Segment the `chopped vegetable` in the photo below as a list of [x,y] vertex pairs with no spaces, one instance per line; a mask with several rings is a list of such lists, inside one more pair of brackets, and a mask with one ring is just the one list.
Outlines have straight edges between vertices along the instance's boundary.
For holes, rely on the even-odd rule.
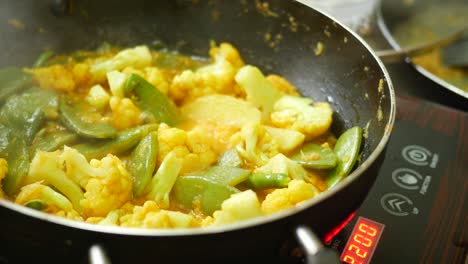
[[156,201],[161,208],[169,208],[169,195],[176,181],[180,171],[181,167],[181,160],[177,158],[174,152],[170,152],[170,153],[166,155],[156,173],[151,181],[149,188],[148,198]]
[[302,166],[291,160],[282,154],[278,154],[269,160],[268,163],[261,167],[256,169],[255,173],[261,172],[260,173],[272,174],[270,173],[279,173],[288,175],[291,179],[304,180],[309,181],[308,177],[307,172]]
[[127,78],[127,75],[118,71],[112,71],[107,73],[107,77],[109,85],[112,95],[121,98],[125,97],[124,96],[124,85]]
[[154,124],[147,124],[134,128],[123,131],[118,133],[116,138],[112,139],[104,140],[97,142],[90,142],[78,144],[73,146],[76,149],[81,153],[88,159],[96,158],[100,158],[105,156],[109,153],[113,153],[117,155],[125,152],[131,149],[138,144],[138,142],[150,132],[158,129],[158,125]]
[[235,77],[236,82],[244,89],[247,95],[247,100],[252,103],[255,107],[259,107],[262,112],[262,120],[268,120],[275,104],[277,100],[281,99],[282,94],[278,89],[269,82],[258,68],[250,65],[246,65],[239,70]]
[[137,98],[138,98],[137,105],[150,116],[150,120],[158,123],[163,122],[169,125],[176,125],[179,121],[179,114],[178,109],[175,105],[170,99],[151,84],[143,78],[135,74],[131,74],[126,81],[124,85],[124,89],[125,93],[129,93],[134,92]]
[[23,89],[27,87],[32,82],[32,78],[30,74],[24,72],[20,69],[15,67],[9,67],[5,68],[0,68],[0,102],[4,101],[8,97],[13,94],[19,92]]
[[334,151],[328,147],[323,147],[319,145],[312,143],[305,144],[298,152],[291,157],[292,161],[293,160],[307,168],[316,169],[327,169],[334,168],[337,163],[337,159],[336,155]]
[[202,176],[184,176],[178,178],[173,189],[173,194],[177,203],[187,208],[192,208],[194,204],[198,204],[205,215],[212,215],[213,212],[221,208],[221,204],[233,194],[240,192],[235,188],[212,180]]
[[148,47],[144,46],[138,46],[136,47],[122,50],[113,57],[104,61],[95,64],[91,66],[91,72],[94,78],[99,81],[105,78],[105,77],[108,72],[117,71],[121,70],[127,67],[132,67],[143,68],[151,65],[152,61],[152,57]]
[[15,135],[25,140],[29,144],[32,140],[43,124],[46,118],[55,118],[57,115],[57,96],[55,92],[36,88],[32,88],[19,95],[10,96],[0,110],[0,123],[14,130]]
[[128,163],[128,168],[133,178],[133,192],[135,196],[140,196],[150,182],[154,171],[156,166],[157,157],[158,151],[158,145],[157,132],[153,131],[144,137],[133,151],[131,155],[130,159]]
[[290,179],[287,174],[283,173],[254,173],[248,177],[245,183],[250,187],[255,190],[259,190],[277,188],[282,188],[287,187],[289,182],[290,182]]
[[356,126],[345,131],[338,139],[334,148],[334,152],[338,158],[338,163],[336,167],[331,171],[327,179],[327,183],[329,188],[335,186],[338,182],[349,174],[354,165],[357,160],[359,153],[362,137],[362,129]]
[[91,138],[96,138],[100,139],[109,138],[113,138],[117,136],[117,130],[112,126],[106,123],[91,122],[87,122],[83,120],[83,112],[79,109],[83,107],[76,102],[70,103],[67,99],[63,98],[60,100],[59,109],[60,115],[59,115],[61,123],[66,127],[77,134],[84,137]]
[[68,211],[73,210],[73,207],[69,200],[63,195],[49,187],[40,183],[36,182],[22,187],[20,192],[15,200],[16,203],[25,205],[32,208],[39,210],[44,210],[51,206],[55,206],[63,210]]
[[61,148],[65,145],[69,145],[77,142],[79,138],[76,134],[72,133],[56,124],[53,124],[48,127],[43,128],[42,130],[37,133],[32,143],[31,148],[31,154],[34,154],[36,150],[48,151],[48,152],[57,150],[57,149]]
[[213,215],[214,221],[213,225],[222,225],[244,220],[264,215],[261,210],[260,203],[257,197],[256,193],[251,190],[246,190],[246,191],[239,193],[232,194],[228,199],[223,202],[221,206],[221,210],[215,211]]
[[251,173],[251,171],[245,169],[233,167],[225,166],[211,166],[204,174],[205,177],[225,185],[234,186],[247,179]]
[[106,106],[108,105],[110,98],[109,94],[106,92],[102,86],[98,84],[91,87],[86,98],[86,101],[92,106],[98,109],[102,109]]
[[301,133],[294,130],[284,129],[267,126],[264,127],[271,136],[278,144],[278,150],[281,152],[286,153],[293,150],[299,146],[304,142],[305,138],[304,134]]
[[41,53],[36,60],[33,66],[36,68],[42,67],[46,66],[46,65],[50,58],[51,58],[56,54],[52,51],[46,51],[42,53]]
[[243,166],[242,165],[242,160],[236,149],[230,149],[225,152],[219,157],[218,163],[220,166],[239,167]]
[[71,180],[62,169],[62,165],[60,162],[60,152],[49,152],[37,151],[36,154],[31,162],[28,174],[23,181],[24,184],[30,184],[43,181],[46,184],[53,186],[70,200],[75,210],[81,213],[83,209],[80,202],[84,197],[84,194],[79,185]]
[[261,119],[261,112],[251,104],[243,100],[230,96],[218,94],[213,94],[197,98],[196,100],[181,107],[181,111],[183,116],[189,119],[200,122],[206,121],[210,121],[220,125],[230,125],[240,127],[247,123],[259,123]]
[[307,140],[315,138],[325,133],[329,128],[332,122],[332,116],[333,112],[329,104],[325,102],[319,102],[311,106],[312,101],[311,99],[295,96],[287,95],[282,97],[275,103],[273,111],[271,114],[271,121],[274,126],[281,128],[295,130],[305,135]]

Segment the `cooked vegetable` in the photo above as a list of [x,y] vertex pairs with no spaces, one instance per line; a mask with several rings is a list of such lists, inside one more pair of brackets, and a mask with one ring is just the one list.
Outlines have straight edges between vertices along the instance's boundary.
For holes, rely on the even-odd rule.
[[174,152],[170,152],[170,153],[166,155],[156,173],[151,181],[149,188],[148,198],[156,201],[161,208],[169,208],[169,195],[176,181],[180,171],[181,167],[181,160],[177,158]]
[[55,92],[36,88],[32,88],[19,95],[10,96],[0,110],[0,123],[14,130],[15,135],[22,139],[26,140],[27,144],[31,142],[34,136],[41,127],[46,118],[55,118],[57,115],[57,96]]
[[71,103],[65,98],[61,98],[59,105],[60,119],[61,123],[66,127],[77,134],[84,137],[91,138],[113,138],[117,136],[117,130],[112,126],[106,123],[91,122],[87,122],[83,120],[83,112],[79,110],[85,106],[80,105],[76,102]]
[[312,198],[320,192],[312,185],[300,180],[293,180],[289,182],[289,183],[287,188],[277,189],[267,195],[265,199],[261,205],[262,210],[265,214],[269,214],[288,208],[292,207],[297,204]]
[[42,53],[41,53],[36,60],[33,65],[36,69],[37,68],[45,66],[49,59],[53,57],[55,53],[52,51],[46,51]]
[[278,100],[274,105],[273,111],[271,114],[271,121],[276,127],[295,130],[305,135],[307,139],[312,139],[325,133],[329,128],[332,122],[332,116],[333,112],[329,104],[325,102],[319,102],[311,106],[312,100],[308,98],[299,97],[297,96],[285,95]]
[[25,205],[34,209],[41,210],[45,210],[49,207],[54,206],[66,211],[70,211],[73,210],[73,206],[67,198],[61,194],[49,187],[40,183],[36,182],[23,187],[18,195],[15,200],[16,203]]
[[290,182],[290,179],[287,174],[283,173],[254,173],[248,177],[246,181],[247,186],[248,186],[255,190],[259,190],[277,188],[282,188],[287,187],[289,182]]
[[263,213],[261,210],[260,203],[257,197],[256,193],[251,190],[248,190],[243,192],[234,194],[228,199],[223,202],[221,206],[221,210],[214,212],[213,216],[214,220],[214,225],[222,225],[256,217],[263,215]]
[[237,127],[241,127],[247,123],[259,123],[261,118],[261,114],[259,110],[254,107],[249,103],[243,100],[230,96],[218,94],[210,95],[197,98],[196,100],[181,107],[182,114],[185,118],[200,122],[207,122],[205,121],[214,122],[220,125],[231,125]]
[[133,148],[142,138],[146,136],[149,132],[157,130],[158,126],[154,124],[145,125],[124,131],[118,133],[116,138],[97,142],[89,142],[76,145],[73,147],[76,149],[83,154],[84,154],[87,159],[98,158],[103,157],[109,153],[117,154],[121,154]]
[[339,137],[334,148],[334,152],[338,158],[338,163],[336,167],[331,171],[327,179],[327,183],[329,188],[335,185],[342,179],[348,175],[356,162],[358,157],[361,144],[362,136],[362,129],[356,126],[349,129],[342,134]]
[[243,88],[247,95],[247,101],[251,102],[254,106],[259,108],[262,112],[262,118],[264,121],[268,120],[276,102],[278,100],[281,98],[282,94],[279,90],[268,81],[259,69],[255,67],[250,65],[246,65],[240,69],[237,73],[235,77],[236,82]]
[[52,152],[48,152],[38,151],[32,160],[30,166],[27,176],[23,179],[22,183],[27,185],[38,182],[43,182],[54,187],[68,198],[73,205],[74,209],[79,212],[83,211],[80,201],[84,198],[84,194],[79,185],[71,180],[62,169],[62,165],[60,162],[60,151]]
[[106,106],[108,105],[110,98],[109,94],[107,93],[101,85],[95,85],[90,88],[87,98],[86,96],[86,101],[92,106],[98,109],[102,109]]
[[361,129],[354,128],[342,135],[337,142],[330,130],[333,111],[328,103],[312,101],[299,95],[297,88],[282,76],[272,74],[266,77],[257,67],[245,64],[236,48],[228,43],[211,43],[210,60],[201,59],[166,50],[150,50],[146,45],[120,50],[107,44],[95,51],[82,51],[56,56],[49,52],[41,54],[33,68],[0,68],[0,188],[0,197],[53,215],[94,224],[150,228],[188,228],[227,224],[273,213],[300,204],[340,181],[353,167],[359,151]]
[[148,47],[144,46],[138,46],[134,48],[125,49],[121,51],[111,58],[95,64],[91,66],[91,72],[93,76],[96,80],[103,80],[108,72],[117,71],[121,70],[127,67],[132,67],[143,68],[151,65],[152,61],[152,57]]
[[252,171],[244,169],[234,167],[224,166],[211,166],[204,174],[205,177],[225,185],[234,186],[244,181],[248,178]]
[[179,121],[179,116],[178,110],[174,103],[165,95],[143,78],[135,74],[131,74],[126,81],[124,85],[124,92],[129,93],[134,92],[137,98],[138,98],[137,105],[150,116],[149,119],[154,122],[158,123],[163,122],[169,125],[176,125]]
[[336,155],[333,150],[328,147],[324,147],[313,143],[310,143],[303,145],[301,149],[295,154],[290,158],[306,168],[319,169],[327,169],[334,168],[337,164],[337,159]]
[[213,212],[221,208],[221,204],[233,194],[237,193],[240,191],[233,187],[212,180],[202,176],[184,176],[178,178],[174,186],[173,193],[175,198],[178,203],[187,208],[192,208],[195,204],[195,208],[202,210],[204,214],[212,216]]
[[222,154],[219,158],[218,163],[221,166],[237,167],[241,167],[242,165],[242,160],[240,156],[237,151],[238,150],[232,149],[230,149]]
[[292,179],[309,181],[307,172],[302,166],[291,160],[282,154],[278,154],[272,158],[263,166],[255,170],[256,173],[260,172],[261,173],[271,174],[272,173],[279,173],[287,175]]
[[5,68],[0,68],[0,102],[4,101],[7,97],[15,93],[19,92],[26,87],[31,83],[32,79],[31,75],[25,72],[18,68],[14,67],[9,67]]
[[55,123],[51,123],[43,128],[36,134],[31,146],[31,154],[34,154],[36,150],[48,151],[48,152],[57,150],[65,145],[69,145],[74,143],[78,141],[79,137],[75,134],[67,130],[59,125]]
[[154,171],[156,166],[157,157],[158,151],[158,145],[157,132],[153,131],[144,137],[133,151],[131,155],[130,159],[128,163],[128,168],[133,178],[133,192],[135,196],[140,196],[150,182]]

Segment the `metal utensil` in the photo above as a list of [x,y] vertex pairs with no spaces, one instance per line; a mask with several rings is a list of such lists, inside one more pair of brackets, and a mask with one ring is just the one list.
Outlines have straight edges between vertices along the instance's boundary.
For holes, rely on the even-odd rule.
[[392,49],[376,51],[376,54],[381,58],[383,62],[389,63],[400,62],[404,61],[413,56],[424,54],[438,48],[442,48],[447,47],[447,52],[443,52],[444,56],[444,64],[451,66],[451,65],[464,66],[468,65],[468,56],[456,56],[456,54],[461,54],[465,53],[468,54],[468,52],[461,52],[464,47],[468,44],[468,40],[462,38],[468,30],[468,26],[466,26],[442,38],[432,41],[417,45],[401,48],[396,50]]

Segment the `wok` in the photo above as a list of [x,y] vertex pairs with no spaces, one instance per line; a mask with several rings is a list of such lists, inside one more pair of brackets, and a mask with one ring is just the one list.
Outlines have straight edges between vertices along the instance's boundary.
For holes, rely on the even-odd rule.
[[[90,246],[100,244],[113,263],[146,262],[171,263],[184,261],[209,263],[263,260],[275,262],[292,259],[288,249],[296,247],[294,232],[300,226],[308,226],[321,238],[359,207],[373,183],[383,160],[385,146],[390,136],[395,116],[395,97],[390,78],[383,65],[365,42],[338,22],[315,10],[295,1],[275,0],[264,2],[250,0],[230,1],[153,1],[135,0],[131,1],[85,0],[74,1],[70,7],[54,0],[52,11],[50,2],[33,0],[24,1],[0,1],[0,14],[4,22],[0,28],[0,66],[13,65],[30,65],[43,49],[52,49],[58,52],[68,52],[77,49],[94,49],[104,41],[123,46],[140,44],[161,45],[184,53],[204,56],[208,52],[209,40],[231,42],[238,48],[245,61],[259,66],[264,72],[281,74],[296,85],[302,94],[318,101],[329,101],[335,111],[332,129],[336,135],[355,125],[367,127],[360,160],[356,169],[338,185],[313,199],[280,213],[221,227],[185,230],[148,230],[98,226],[71,221],[42,213],[0,199],[0,239],[8,242],[0,248],[2,257],[13,262],[31,257],[36,261],[61,262],[84,262]],[[325,47],[322,55],[314,55],[314,49],[320,41]],[[264,36],[268,33],[274,37],[269,40]]]

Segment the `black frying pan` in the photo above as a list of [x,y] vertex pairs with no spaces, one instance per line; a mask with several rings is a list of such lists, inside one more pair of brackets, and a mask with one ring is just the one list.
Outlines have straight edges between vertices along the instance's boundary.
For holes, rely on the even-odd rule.
[[[281,74],[296,85],[303,95],[312,97],[317,101],[329,101],[335,111],[332,130],[337,134],[355,125],[367,128],[367,136],[363,142],[361,159],[356,169],[338,186],[294,208],[275,214],[223,227],[187,230],[151,230],[104,227],[70,221],[25,208],[0,199],[0,239],[6,241],[0,248],[0,255],[15,260],[32,255],[36,261],[81,262],[92,244],[101,244],[113,262],[131,263],[146,262],[171,263],[178,261],[203,262],[226,262],[242,260],[254,260],[269,256],[274,260],[291,260],[290,249],[295,246],[294,232],[302,225],[309,227],[321,238],[360,206],[374,181],[384,157],[384,149],[391,132],[395,115],[395,97],[390,78],[380,61],[360,38],[330,18],[295,1],[277,0],[268,1],[269,10],[257,9],[264,1],[245,0],[233,1],[143,1],[76,0],[70,9],[58,7],[51,12],[49,2],[42,0],[0,1],[0,13],[2,21],[0,28],[0,66],[13,65],[29,65],[45,47],[65,53],[77,49],[95,48],[104,41],[119,45],[128,45],[160,43],[184,53],[199,55],[207,54],[210,40],[231,42],[239,49],[245,61],[259,66],[267,73]],[[283,36],[273,45],[264,39],[267,33]],[[313,50],[319,41],[325,46],[324,53],[317,57]],[[21,29],[11,26],[7,21],[15,18],[25,26]],[[382,89],[378,89],[380,80],[384,80]]]

